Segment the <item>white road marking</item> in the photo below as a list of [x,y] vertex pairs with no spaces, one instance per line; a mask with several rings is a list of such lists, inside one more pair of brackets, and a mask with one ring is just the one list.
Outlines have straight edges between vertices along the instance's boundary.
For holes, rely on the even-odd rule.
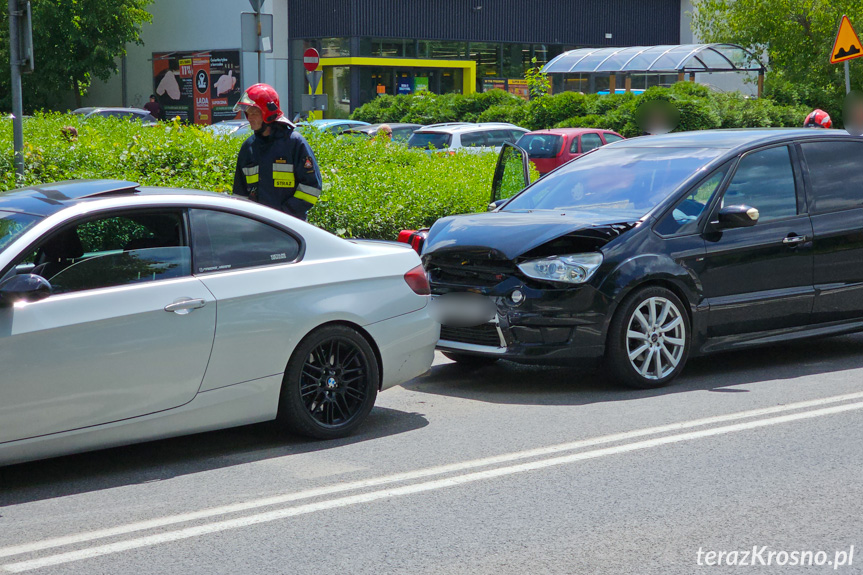
[[0,558],[18,555],[163,527],[308,499],[451,473],[576,450],[599,445],[738,420],[810,408],[859,399],[863,399],[863,392],[854,393],[716,416],[613,434],[551,446],[517,452],[352,482],[333,485],[299,492],[259,499],[186,513],[168,516],[97,530],[0,548]]
[[[5,564],[1,569],[7,572],[18,573],[127,551],[259,524],[316,512],[429,491],[597,458],[764,427],[863,409],[863,401],[747,422],[666,436],[515,465],[471,473],[420,483],[266,512],[138,538],[20,562]],[[797,409],[799,404],[766,409],[771,411]],[[813,401],[819,403],[841,401],[834,398]],[[859,396],[862,394],[851,394],[843,397]],[[690,422],[674,425],[684,425]]]

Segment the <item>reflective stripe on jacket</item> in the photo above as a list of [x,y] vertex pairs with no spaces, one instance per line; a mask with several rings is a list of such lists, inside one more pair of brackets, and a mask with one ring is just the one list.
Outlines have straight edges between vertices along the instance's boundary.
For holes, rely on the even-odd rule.
[[306,219],[307,212],[319,199],[322,187],[321,176],[314,154],[305,139],[296,131],[277,123],[271,125],[271,134],[265,137],[250,136],[243,144],[238,155],[232,194],[246,197],[265,205],[278,209],[301,219]]

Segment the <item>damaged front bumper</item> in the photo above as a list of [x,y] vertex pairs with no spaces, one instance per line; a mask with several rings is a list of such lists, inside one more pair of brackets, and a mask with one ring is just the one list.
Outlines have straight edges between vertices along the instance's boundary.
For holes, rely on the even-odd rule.
[[604,343],[608,302],[590,285],[562,288],[545,288],[527,284],[518,277],[510,276],[499,284],[488,287],[470,287],[432,282],[432,294],[440,295],[456,292],[470,291],[492,299],[496,309],[495,318],[478,326],[464,327],[441,325],[441,337],[437,346],[438,350],[502,358],[518,362],[559,365],[580,364],[603,357],[605,347]]

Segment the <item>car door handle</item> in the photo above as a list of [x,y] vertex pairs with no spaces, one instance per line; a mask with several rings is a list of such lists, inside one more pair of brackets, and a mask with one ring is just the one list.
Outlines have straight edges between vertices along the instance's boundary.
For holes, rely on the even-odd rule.
[[809,239],[805,236],[795,236],[790,235],[782,240],[782,243],[788,245],[795,245],[803,243]]
[[173,312],[181,315],[185,315],[196,309],[203,308],[206,304],[205,300],[201,299],[191,299],[185,298],[166,305],[164,309],[168,312]]

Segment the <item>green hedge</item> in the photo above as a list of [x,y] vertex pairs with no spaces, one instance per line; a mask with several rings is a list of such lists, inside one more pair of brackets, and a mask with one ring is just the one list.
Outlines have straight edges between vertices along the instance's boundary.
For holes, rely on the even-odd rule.
[[[428,226],[441,216],[484,210],[488,202],[496,157],[492,154],[436,154],[359,138],[346,138],[313,131],[305,133],[319,161],[324,183],[324,191],[318,204],[309,214],[311,222],[342,236],[394,239],[400,229]],[[149,127],[118,119],[94,119],[83,123],[79,117],[49,113],[25,120],[26,185],[78,178],[115,178],[135,181],[145,185],[168,186],[228,192],[232,185],[235,161],[242,139],[213,136],[195,127],[172,123]],[[12,162],[12,121],[0,119],[0,190],[16,188]],[[75,127],[79,134],[76,141],[68,141],[60,131],[66,125]]]
[[799,106],[775,103],[768,99],[748,99],[737,93],[714,93],[705,86],[683,81],[669,88],[654,87],[637,96],[632,94],[601,95],[566,92],[536,98],[528,102],[497,90],[479,94],[462,95],[456,94],[437,95],[426,93],[419,95],[381,96],[357,109],[351,117],[370,122],[405,122],[430,123],[453,121],[505,121],[534,130],[556,127],[593,127],[613,129],[628,137],[640,135],[641,131],[635,119],[636,109],[646,101],[667,100],[680,114],[679,130],[694,130],[718,128],[801,126],[808,110]]

